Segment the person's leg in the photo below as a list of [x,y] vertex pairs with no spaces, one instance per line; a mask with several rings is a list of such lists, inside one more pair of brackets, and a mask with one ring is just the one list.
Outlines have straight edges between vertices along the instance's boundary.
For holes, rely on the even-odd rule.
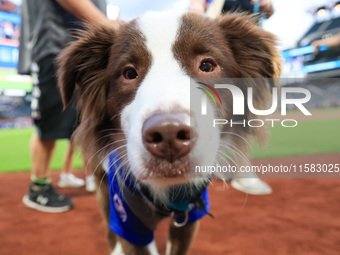
[[64,162],[64,166],[62,172],[63,173],[69,174],[72,173],[72,164],[74,152],[74,148],[71,143],[72,142],[69,142],[67,151],[65,155]]
[[[242,174],[238,174],[236,177],[231,180],[231,186],[235,189],[242,192],[253,195],[268,195],[272,193],[272,188],[265,182],[260,179],[255,172],[247,172]],[[235,157],[239,167],[244,166],[250,166],[251,164],[244,155],[243,158],[240,154]]]
[[75,188],[79,187],[84,186],[85,182],[85,181],[81,179],[76,177],[73,173],[72,164],[74,152],[74,147],[71,142],[69,142],[67,151],[65,155],[64,162],[64,166],[62,171],[60,175],[60,178],[58,183],[58,187],[63,188]]
[[29,192],[23,197],[22,201],[27,207],[41,211],[54,213],[68,211],[74,206],[72,200],[56,192],[51,182],[49,167],[52,157],[56,139],[69,138],[72,133],[76,115],[73,110],[69,108],[64,111],[55,76],[55,71],[54,62],[55,56],[51,55],[32,65],[32,76],[33,86],[31,108],[32,117],[35,123],[37,132],[32,137],[30,145],[32,165],[32,169],[31,176],[32,182],[29,186]]
[[40,139],[37,133],[34,133],[31,138],[30,145],[31,158],[32,168],[31,174],[32,178],[43,179],[50,178],[49,168],[55,146],[55,142],[54,140],[50,140],[44,141]]
[[86,191],[91,192],[95,192],[96,188],[96,186],[95,179],[93,174],[89,174],[91,175],[86,176]]
[[29,187],[29,193],[23,197],[22,201],[27,207],[41,211],[45,212],[56,213],[62,212],[70,210],[73,206],[73,202],[68,198],[61,195],[56,192],[51,184],[51,181],[49,168],[55,146],[55,140],[41,140],[36,132],[31,137],[30,147],[32,164],[31,178],[32,182]]
[[[91,169],[91,167],[89,167],[90,159],[88,156],[83,153],[82,152],[82,157],[85,171],[86,177],[86,191],[90,192],[92,193],[96,191],[96,189],[97,185],[95,180],[94,173],[88,169]],[[95,171],[100,171],[99,169]]]

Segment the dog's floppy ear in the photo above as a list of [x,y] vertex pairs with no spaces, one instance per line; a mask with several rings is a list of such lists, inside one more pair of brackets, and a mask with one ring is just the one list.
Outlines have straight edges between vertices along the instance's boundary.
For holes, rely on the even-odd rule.
[[274,35],[257,26],[255,17],[251,15],[231,13],[227,13],[226,15],[217,20],[218,24],[222,31],[224,38],[232,52],[235,59],[239,67],[240,73],[238,78],[279,78],[281,71],[281,60],[276,47],[276,39]]
[[[59,87],[61,91],[62,99],[65,107],[71,100],[77,87],[77,89],[81,98],[83,91],[93,95],[104,94],[99,92],[99,88],[94,88],[94,80],[98,84],[104,86],[104,83],[99,84],[104,78],[104,73],[108,64],[111,48],[113,44],[116,32],[113,26],[109,24],[94,25],[86,24],[86,30],[78,32],[77,39],[64,49],[57,59],[58,71],[57,75]],[[92,85],[93,88],[88,88]],[[82,100],[86,100],[84,97]]]

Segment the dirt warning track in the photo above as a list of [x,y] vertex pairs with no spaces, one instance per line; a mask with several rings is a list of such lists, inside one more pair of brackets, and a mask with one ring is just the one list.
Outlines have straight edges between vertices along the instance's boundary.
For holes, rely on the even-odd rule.
[[[251,196],[237,191],[218,181],[209,187],[211,206],[211,212],[215,218],[205,217],[201,223],[201,229],[192,248],[191,254],[200,255],[212,254],[217,255],[223,255],[227,254],[240,255],[250,254],[255,255],[319,255],[323,254],[332,255],[338,255],[340,250],[340,219],[339,215],[340,205],[340,178],[318,179],[266,179],[274,191],[272,195],[266,196]],[[84,188],[58,190],[62,193],[72,197],[75,203],[75,208],[71,211],[61,214],[46,214],[26,208],[21,201],[22,197],[27,191],[29,180],[29,173],[9,173],[0,175],[0,255],[7,255],[89,255],[100,254],[108,255],[102,220],[95,196],[86,192]],[[324,155],[255,160],[254,164],[267,163],[278,164],[321,161],[325,163],[340,163],[340,153]],[[156,232],[156,238],[160,252],[164,254],[166,242],[168,221],[164,221],[158,228]],[[58,178],[58,172],[53,172],[53,179],[55,184]],[[78,171],[77,176],[84,176],[84,171]]]

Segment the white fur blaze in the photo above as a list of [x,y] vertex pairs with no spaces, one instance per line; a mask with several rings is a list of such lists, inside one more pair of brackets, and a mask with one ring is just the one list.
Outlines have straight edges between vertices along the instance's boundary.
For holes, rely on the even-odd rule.
[[[192,112],[190,99],[191,93],[190,76],[186,73],[178,60],[174,55],[173,46],[177,39],[181,28],[182,15],[176,12],[156,13],[150,12],[138,20],[138,26],[145,39],[146,46],[151,56],[151,65],[144,79],[140,85],[132,102],[123,109],[121,121],[122,127],[127,139],[127,149],[128,159],[132,173],[138,178],[143,176],[148,171],[147,166],[152,160],[152,155],[144,148],[142,137],[142,128],[145,120],[155,113],[164,113],[183,112],[195,118],[200,113],[200,109],[196,112]],[[197,123],[199,133],[199,126],[201,126],[202,131],[195,146],[190,153],[190,157],[196,163],[204,165],[204,164],[213,163],[214,157],[217,153],[217,146],[215,152],[211,147],[212,157],[203,152],[207,150],[207,144],[211,144],[212,138],[205,134],[214,134],[213,141],[218,141],[219,134],[216,132],[210,132],[203,128],[203,123]],[[150,187],[159,198],[168,191],[167,189],[171,183],[157,183],[152,180],[147,182]],[[197,177],[189,181],[192,182],[202,182]],[[202,93],[198,89],[196,93]]]

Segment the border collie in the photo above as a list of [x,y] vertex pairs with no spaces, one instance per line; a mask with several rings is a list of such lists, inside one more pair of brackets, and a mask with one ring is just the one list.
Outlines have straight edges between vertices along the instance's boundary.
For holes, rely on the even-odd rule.
[[[209,213],[207,187],[213,175],[193,174],[194,166],[235,163],[242,164],[247,161],[249,146],[241,140],[255,136],[260,141],[266,137],[262,128],[252,129],[240,125],[212,127],[213,119],[253,119],[258,117],[248,110],[241,116],[233,116],[231,94],[226,90],[218,93],[222,103],[217,108],[208,96],[207,111],[203,119],[200,107],[193,107],[193,101],[201,100],[207,92],[196,87],[214,88],[211,81],[218,81],[222,78],[240,79],[260,78],[269,80],[263,84],[252,82],[242,82],[237,85],[247,96],[247,88],[252,86],[253,104],[256,109],[265,109],[271,86],[279,86],[274,82],[268,82],[272,78],[278,78],[280,74],[280,60],[274,36],[257,26],[253,16],[230,13],[215,20],[193,13],[149,13],[117,28],[111,24],[87,25],[87,30],[79,32],[78,39],[70,44],[58,57],[59,73],[59,84],[64,104],[68,104],[75,95],[77,99],[77,107],[81,114],[79,126],[74,135],[75,141],[91,160],[99,185],[97,193],[106,223],[110,252],[114,254],[158,254],[152,232],[164,217],[174,217],[170,228],[166,254],[187,255],[199,225],[199,219]],[[228,148],[234,152],[234,156],[227,155]]]

